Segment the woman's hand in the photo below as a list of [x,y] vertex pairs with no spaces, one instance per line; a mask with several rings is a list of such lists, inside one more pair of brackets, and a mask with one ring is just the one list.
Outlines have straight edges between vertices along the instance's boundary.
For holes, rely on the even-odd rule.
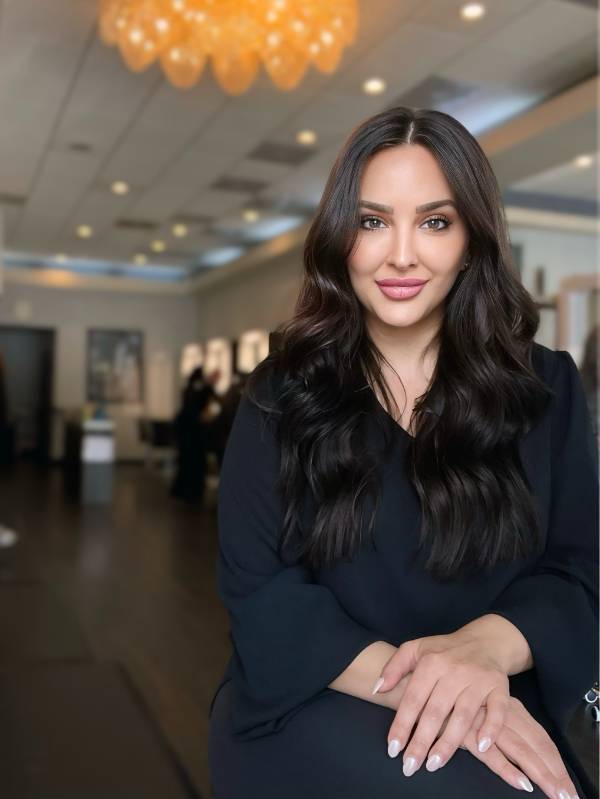
[[484,763],[510,785],[521,790],[533,791],[528,776],[551,799],[577,799],[577,793],[556,746],[544,728],[529,713],[519,699],[510,696],[507,707],[504,725],[497,736],[496,741],[485,753],[479,752],[477,746],[478,730],[485,716],[485,708],[480,708],[472,727],[467,734],[461,746]]
[[[394,688],[402,677],[411,672],[388,735],[388,754],[394,758],[404,748],[404,774],[409,777],[427,760],[426,769],[434,771],[447,763],[464,740],[482,706],[486,705],[484,722],[479,731],[477,744],[480,752],[485,752],[494,743],[504,724],[506,711],[510,697],[508,675],[477,638],[454,633],[417,639],[403,643],[385,666],[373,692],[384,692]],[[436,740],[447,717],[448,721],[441,737]],[[417,726],[411,739],[411,732],[416,722]]]

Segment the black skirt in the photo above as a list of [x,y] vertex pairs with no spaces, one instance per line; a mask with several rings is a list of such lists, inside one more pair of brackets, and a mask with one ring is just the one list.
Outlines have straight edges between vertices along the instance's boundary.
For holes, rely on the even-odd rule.
[[[232,680],[228,680],[220,688],[214,700],[210,719],[209,752],[213,799],[423,799],[436,796],[448,799],[514,799],[516,790],[467,750],[458,749],[447,764],[435,772],[428,772],[424,764],[410,777],[404,776],[402,769],[402,752],[393,760],[387,753],[387,735],[395,714],[392,710],[333,690],[328,691],[307,704],[278,732],[251,740],[238,740],[231,729]],[[569,764],[565,764],[581,799],[589,799]],[[522,792],[523,796],[539,799],[547,796],[535,784],[533,793]]]

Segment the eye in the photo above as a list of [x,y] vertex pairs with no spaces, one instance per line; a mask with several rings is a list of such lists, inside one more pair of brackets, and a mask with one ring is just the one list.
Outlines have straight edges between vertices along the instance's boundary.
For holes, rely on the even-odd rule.
[[384,222],[380,218],[373,216],[362,216],[360,220],[360,227],[365,230],[375,230],[382,229],[379,227],[365,227],[363,223],[372,221],[379,222]]
[[445,227],[438,227],[440,226],[433,227],[429,227],[428,229],[435,232],[444,230],[448,228],[452,224],[446,217],[442,215],[437,215],[439,216],[431,217],[422,224],[427,224],[433,222],[443,222]]

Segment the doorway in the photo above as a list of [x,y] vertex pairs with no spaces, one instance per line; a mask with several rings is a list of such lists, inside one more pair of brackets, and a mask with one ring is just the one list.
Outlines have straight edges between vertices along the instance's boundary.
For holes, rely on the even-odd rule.
[[54,358],[54,330],[48,329],[0,326],[0,456],[4,462],[11,462],[16,458],[23,458],[40,463],[47,463],[50,456],[50,439],[52,404],[52,381]]

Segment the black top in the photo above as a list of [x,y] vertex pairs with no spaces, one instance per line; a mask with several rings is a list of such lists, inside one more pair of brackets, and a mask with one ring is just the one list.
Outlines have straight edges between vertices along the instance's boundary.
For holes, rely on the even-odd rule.
[[366,543],[353,558],[314,573],[298,563],[284,564],[276,553],[284,515],[281,498],[274,488],[279,474],[280,452],[271,423],[265,423],[265,416],[245,395],[239,406],[224,456],[219,487],[219,552],[217,566],[219,592],[230,618],[233,654],[221,684],[233,678],[232,726],[239,740],[248,740],[279,731],[303,706],[331,689],[327,687],[366,646],[380,639],[398,647],[405,640],[451,632],[487,612],[502,615],[519,628],[531,647],[535,669],[510,678],[511,692],[525,702],[528,691],[535,690],[561,737],[576,706],[598,677],[598,458],[581,378],[570,354],[533,344],[533,366],[554,395],[542,417],[519,442],[519,453],[535,498],[545,544],[544,556],[500,564],[484,574],[447,583],[437,582],[424,571],[422,554],[411,567],[410,560],[417,547],[421,513],[419,498],[406,473],[405,451],[410,435],[386,414],[396,436],[390,456],[381,465],[381,497],[375,524],[375,547]]

